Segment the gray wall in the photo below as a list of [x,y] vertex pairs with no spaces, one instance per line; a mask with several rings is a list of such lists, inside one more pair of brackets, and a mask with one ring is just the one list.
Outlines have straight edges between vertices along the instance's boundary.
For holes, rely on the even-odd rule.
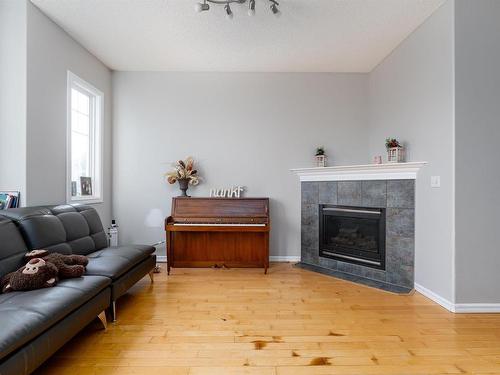
[[[453,2],[449,1],[412,34],[370,74],[369,83],[370,110],[369,114],[370,130],[370,155],[382,155],[386,158],[384,140],[389,136],[397,138],[408,144],[409,161],[426,161],[430,163],[422,169],[416,182],[416,199],[417,203],[416,218],[415,281],[450,301],[454,299],[453,263],[454,251],[454,233],[453,229],[454,213],[454,157],[453,153],[454,115],[454,78],[453,71],[454,57]],[[433,174],[441,176],[441,188],[430,188],[430,178]]]
[[500,2],[496,0],[471,1],[457,0],[455,26],[456,34],[456,211],[456,303],[468,303],[479,302],[500,303],[500,256],[498,235],[500,224],[498,213],[500,209],[500,178],[498,164],[500,160],[500,72]]
[[22,203],[25,199],[26,187],[26,75],[26,2],[17,0],[1,0],[0,5],[0,190],[16,190],[21,191]]
[[[171,162],[192,154],[199,163],[200,174],[204,177],[203,183],[188,192],[194,196],[208,196],[209,188],[241,184],[248,188],[247,196],[268,196],[272,199],[271,210],[272,225],[271,242],[271,255],[300,255],[300,190],[298,178],[289,172],[290,168],[312,166],[315,147],[324,144],[333,164],[365,163],[367,159],[367,76],[352,74],[257,74],[224,73],[220,74],[148,73],[119,72],[113,74],[114,123],[113,128],[113,214],[120,224],[121,242],[153,243],[164,238],[163,217],[168,216],[172,197],[179,194],[178,186],[166,185],[163,174],[171,169]],[[149,216],[154,209],[161,210],[161,215],[151,222]]]
[[[369,75],[329,74],[234,74],[114,73],[113,91],[110,70],[27,1],[1,0],[0,8],[0,133],[2,137],[0,151],[0,189],[20,189],[27,205],[60,203],[65,201],[66,149],[66,73],[68,69],[96,86],[105,93],[104,176],[104,204],[96,206],[106,226],[111,218],[111,188],[113,184],[113,214],[121,224],[122,241],[152,243],[164,238],[161,217],[169,214],[171,197],[178,194],[177,187],[165,184],[163,174],[177,158],[193,154],[200,162],[200,172],[205,178],[202,185],[190,192],[197,196],[207,195],[210,187],[242,184],[248,188],[248,196],[271,196],[273,225],[271,251],[272,255],[300,255],[299,183],[288,168],[312,165],[314,147],[324,144],[334,165],[365,163],[375,154],[385,155],[384,138],[394,136],[408,143],[409,159],[429,161],[416,182],[416,282],[450,301],[460,303],[500,302],[498,267],[499,260],[495,235],[498,223],[500,179],[495,171],[500,155],[496,142],[499,138],[500,56],[500,3],[495,0],[450,0],[409,37]],[[441,189],[430,188],[430,178],[433,174],[441,176]],[[116,117],[112,134],[111,103]],[[151,214],[155,208],[160,211],[159,218]]]
[[71,71],[101,90],[104,94],[104,204],[94,205],[98,210],[105,226],[110,224],[111,206],[111,73],[109,69],[30,3],[28,2],[27,20],[28,24],[27,43],[27,151],[27,205],[53,204],[64,203],[66,199],[66,130],[67,70]]

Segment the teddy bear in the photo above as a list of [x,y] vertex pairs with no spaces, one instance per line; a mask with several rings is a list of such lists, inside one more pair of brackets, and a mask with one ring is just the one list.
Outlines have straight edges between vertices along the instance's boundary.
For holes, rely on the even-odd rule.
[[33,258],[24,266],[18,270],[8,274],[2,278],[1,283],[2,292],[5,293],[13,291],[25,291],[55,286],[58,280],[57,277],[58,271],[55,265],[40,258]]
[[74,278],[81,277],[85,271],[85,267],[88,263],[88,258],[84,256],[80,255],[65,255],[57,253],[50,253],[46,250],[32,250],[25,255],[25,259],[29,260],[33,258],[41,258],[55,265],[59,271],[58,276],[61,279]]

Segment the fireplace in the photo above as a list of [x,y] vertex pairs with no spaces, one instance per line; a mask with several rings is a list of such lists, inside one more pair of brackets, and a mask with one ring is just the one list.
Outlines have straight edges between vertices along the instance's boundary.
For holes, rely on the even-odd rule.
[[385,270],[385,208],[371,208],[322,204],[319,208],[319,256],[329,258],[345,262],[352,263],[374,268]]
[[426,164],[416,162],[388,164],[295,169],[294,172],[299,176],[301,184],[301,257],[299,267],[343,279],[398,293],[409,293],[414,287],[415,253],[415,182],[418,170]]

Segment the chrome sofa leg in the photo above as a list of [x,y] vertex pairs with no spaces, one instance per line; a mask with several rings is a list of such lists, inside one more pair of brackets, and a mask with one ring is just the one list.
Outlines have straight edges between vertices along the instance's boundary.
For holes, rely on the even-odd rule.
[[152,284],[153,282],[154,284],[154,270],[152,270],[148,273]]
[[102,324],[104,328],[104,330],[107,330],[107,320],[105,311],[103,311],[97,315]]
[[112,322],[116,322],[116,303],[117,302],[113,301],[110,308],[111,310]]

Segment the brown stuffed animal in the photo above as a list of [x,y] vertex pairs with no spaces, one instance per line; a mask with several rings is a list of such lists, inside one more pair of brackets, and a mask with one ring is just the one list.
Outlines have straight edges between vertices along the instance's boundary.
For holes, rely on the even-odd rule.
[[58,271],[55,265],[40,258],[33,258],[22,268],[14,272],[8,274],[1,280],[2,292],[5,293],[12,291],[25,291],[55,286],[57,283],[57,275]]
[[33,250],[25,255],[25,259],[28,260],[34,258],[41,258],[55,265],[59,271],[58,275],[60,279],[81,277],[85,271],[85,267],[88,263],[88,258],[84,256],[80,255],[65,255],[57,253],[50,253],[46,250]]

